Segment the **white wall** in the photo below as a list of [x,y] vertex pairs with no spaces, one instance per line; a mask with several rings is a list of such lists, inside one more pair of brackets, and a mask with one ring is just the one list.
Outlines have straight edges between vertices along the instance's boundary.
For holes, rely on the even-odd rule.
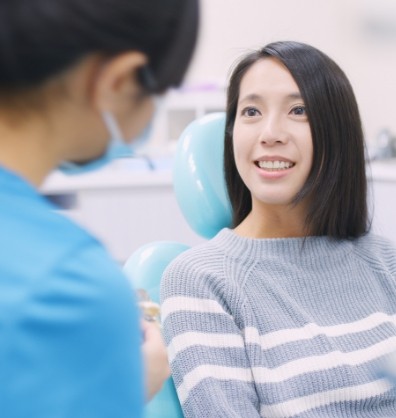
[[[271,41],[290,39],[309,43],[319,48],[332,57],[346,72],[355,90],[362,116],[367,140],[372,141],[380,130],[385,127],[396,133],[396,0],[207,0],[201,0],[202,10],[201,30],[198,45],[193,61],[186,79],[187,83],[196,84],[214,81],[221,84],[226,82],[230,68],[237,58],[250,49],[260,47]],[[379,22],[383,24],[382,29],[374,33],[366,28]]]

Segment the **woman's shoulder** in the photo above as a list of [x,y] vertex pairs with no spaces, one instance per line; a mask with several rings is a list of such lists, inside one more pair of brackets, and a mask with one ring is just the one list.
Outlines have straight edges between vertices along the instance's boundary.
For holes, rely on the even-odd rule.
[[396,247],[394,243],[387,238],[372,232],[371,232],[357,239],[354,244],[355,253],[372,265],[380,267],[389,266],[396,272]]
[[215,237],[192,247],[183,252],[174,259],[168,266],[167,270],[171,270],[181,269],[185,270],[194,269],[202,269],[209,265],[212,269],[216,264],[216,263],[222,260],[225,254],[224,250],[222,247],[221,240],[226,231],[220,231]]
[[383,252],[381,251],[388,251],[395,252],[396,248],[395,244],[389,239],[375,232],[370,232],[355,240],[355,246],[363,251],[371,250]]
[[163,293],[170,294],[182,292],[192,292],[192,289],[203,288],[210,286],[221,287],[225,284],[224,275],[224,267],[227,255],[222,247],[221,242],[227,232],[223,230],[211,239],[195,246],[183,252],[174,259],[165,269],[161,281],[161,288]]

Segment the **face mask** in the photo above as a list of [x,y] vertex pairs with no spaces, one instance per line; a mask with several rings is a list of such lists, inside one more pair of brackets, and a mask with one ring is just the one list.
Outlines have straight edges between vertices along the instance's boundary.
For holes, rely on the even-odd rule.
[[69,175],[83,174],[84,173],[99,169],[113,160],[119,158],[132,157],[136,155],[138,149],[142,147],[149,140],[152,130],[153,118],[138,137],[133,139],[129,144],[124,139],[122,133],[116,120],[111,112],[105,111],[101,113],[103,120],[109,132],[111,138],[104,154],[96,159],[86,162],[80,163],[68,162],[64,162],[57,168],[62,172]]

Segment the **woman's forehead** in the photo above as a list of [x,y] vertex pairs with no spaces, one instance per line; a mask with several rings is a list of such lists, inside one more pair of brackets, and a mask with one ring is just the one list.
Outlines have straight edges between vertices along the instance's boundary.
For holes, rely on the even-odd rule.
[[248,100],[257,101],[273,95],[277,96],[281,96],[287,99],[301,99],[300,91],[294,79],[289,71],[279,60],[272,58],[264,58],[253,64],[246,72],[241,80],[239,92],[239,101]]

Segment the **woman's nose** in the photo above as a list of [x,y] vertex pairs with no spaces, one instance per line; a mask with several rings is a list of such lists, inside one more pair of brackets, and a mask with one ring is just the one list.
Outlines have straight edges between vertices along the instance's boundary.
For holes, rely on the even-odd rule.
[[278,143],[285,143],[288,137],[285,128],[284,124],[280,118],[276,116],[270,116],[262,120],[264,121],[261,126],[260,138],[260,142],[264,144],[271,145]]

